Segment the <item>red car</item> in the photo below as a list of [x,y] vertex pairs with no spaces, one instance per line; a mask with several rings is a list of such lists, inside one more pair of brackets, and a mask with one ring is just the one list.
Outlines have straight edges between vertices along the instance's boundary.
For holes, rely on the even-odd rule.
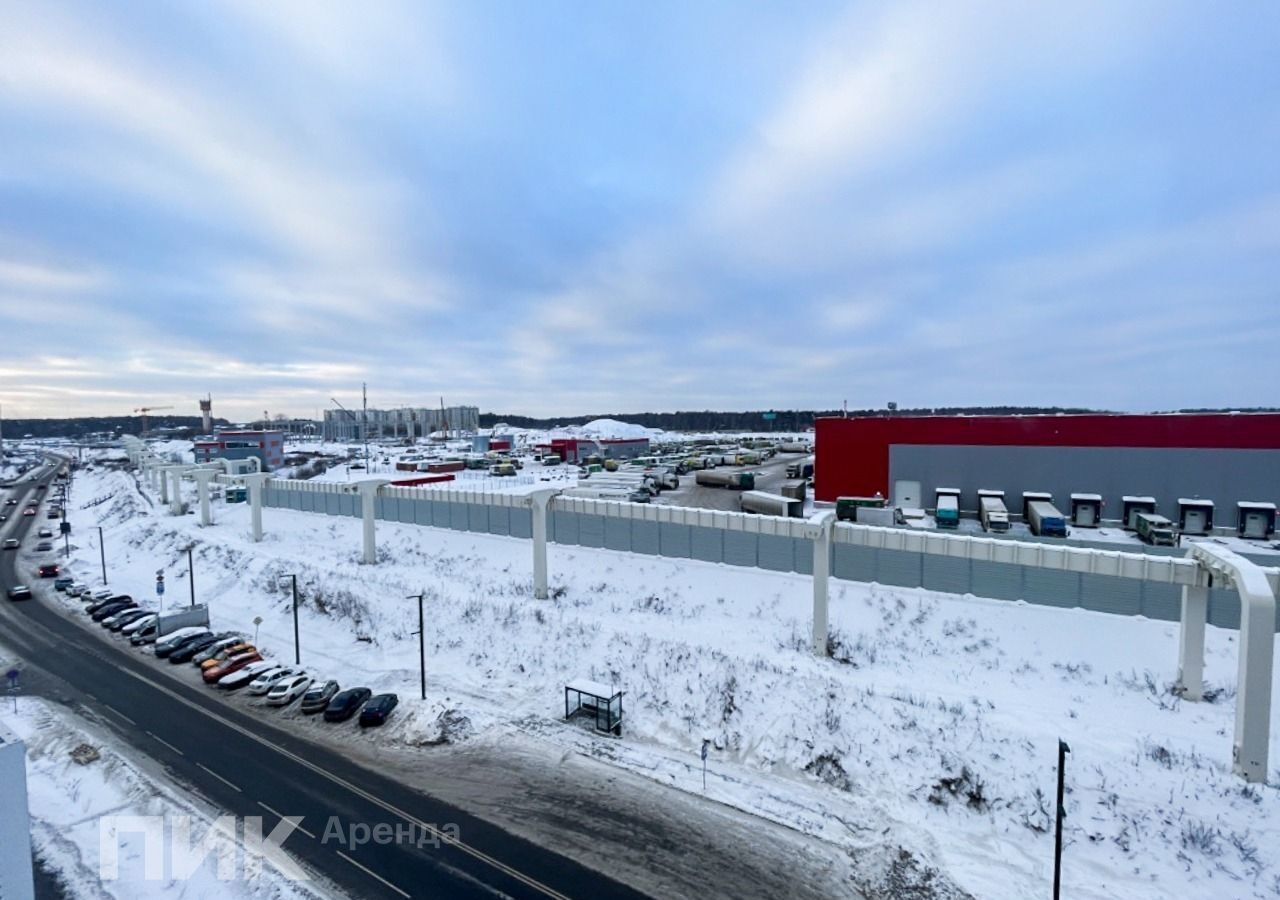
[[38,571],[39,577],[44,578],[53,577],[57,577],[59,573],[59,566],[56,564],[44,564],[39,566]]
[[253,652],[243,653],[229,658],[218,665],[205,669],[202,674],[203,679],[206,684],[213,684],[223,677],[237,671],[251,663],[261,661],[262,656],[254,650]]

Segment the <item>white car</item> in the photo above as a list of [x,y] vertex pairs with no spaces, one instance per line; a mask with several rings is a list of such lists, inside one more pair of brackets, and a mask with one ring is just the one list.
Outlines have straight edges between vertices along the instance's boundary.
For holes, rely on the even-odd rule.
[[273,661],[263,660],[248,665],[243,668],[224,676],[217,681],[217,686],[222,689],[234,690],[244,686],[260,675],[269,670],[279,668],[279,664]]
[[267,694],[266,703],[272,706],[284,706],[289,704],[299,697],[303,696],[310,687],[313,681],[310,675],[304,673],[286,677],[278,681]]
[[67,588],[66,592],[67,596],[78,597],[90,589],[88,585],[82,582],[75,582]]
[[252,695],[259,695],[267,693],[280,680],[294,675],[301,674],[301,670],[293,668],[279,666],[277,668],[260,672],[248,687],[248,693]]
[[157,655],[164,656],[182,642],[198,634],[205,633],[209,629],[199,626],[190,626],[177,629],[158,638],[155,647]]
[[115,595],[115,591],[106,588],[95,591],[86,598],[82,593],[81,598],[87,602],[90,600],[97,602],[108,599]]
[[127,635],[132,635],[144,628],[155,623],[158,619],[158,614],[151,613],[139,618],[134,621],[127,624],[121,629],[121,633]]

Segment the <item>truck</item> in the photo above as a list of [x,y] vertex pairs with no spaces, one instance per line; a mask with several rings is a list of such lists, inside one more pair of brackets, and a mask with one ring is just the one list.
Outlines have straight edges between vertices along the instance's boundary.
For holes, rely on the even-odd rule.
[[807,496],[807,482],[802,479],[783,482],[778,493],[785,497],[804,501]]
[[1027,503],[1027,520],[1032,533],[1039,536],[1066,537],[1067,533],[1066,519],[1061,513],[1051,502],[1043,500],[1033,500]]
[[812,448],[809,444],[803,443],[790,442],[777,445],[777,451],[781,453],[800,453],[807,454],[812,452]]
[[740,508],[745,512],[767,515],[799,518],[803,516],[803,500],[755,490],[747,490],[740,496]]
[[1178,544],[1176,527],[1167,517],[1151,512],[1138,512],[1135,517],[1136,531],[1139,538],[1146,543],[1153,545],[1174,546]]
[[734,490],[755,490],[755,472],[729,472],[712,469],[704,469],[694,475],[694,482],[709,488],[730,488]]
[[874,497],[845,496],[837,498],[836,509],[838,520],[851,521],[857,520],[857,509],[862,508],[885,508],[886,502],[884,497],[878,495]]
[[641,489],[628,489],[622,486],[614,487],[577,487],[568,489],[562,492],[562,496],[636,503],[649,503],[651,499],[649,492]]
[[669,489],[673,490],[679,488],[680,483],[679,478],[674,469],[669,468],[662,466],[655,466],[644,470],[644,474],[648,477],[651,478],[660,490]]
[[959,525],[959,500],[957,494],[939,492],[936,500],[935,519],[937,527],[941,529],[957,529]]
[[979,505],[980,521],[985,531],[999,533],[1009,531],[1009,520],[1008,513],[1003,500],[1003,492],[987,492],[979,491]]
[[810,461],[794,462],[787,465],[786,472],[786,478],[802,478],[807,479],[812,477],[814,472],[814,463]]

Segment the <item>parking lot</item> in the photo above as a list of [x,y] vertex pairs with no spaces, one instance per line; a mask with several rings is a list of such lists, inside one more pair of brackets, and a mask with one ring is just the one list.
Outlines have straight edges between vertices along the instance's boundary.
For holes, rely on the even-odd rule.
[[[658,504],[731,511],[738,511],[741,491],[718,487],[697,485],[694,472],[680,476],[680,488],[664,491],[651,502]],[[812,459],[808,454],[780,453],[771,459],[755,466],[743,467],[742,471],[756,472],[755,489],[776,494],[786,479],[786,468],[790,463]]]

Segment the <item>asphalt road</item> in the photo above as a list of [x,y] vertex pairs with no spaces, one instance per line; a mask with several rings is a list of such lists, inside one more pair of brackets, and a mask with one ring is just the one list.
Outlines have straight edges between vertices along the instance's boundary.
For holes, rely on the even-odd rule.
[[[594,871],[342,757],[338,752],[304,740],[155,671],[143,661],[118,650],[39,600],[13,602],[0,599],[0,631],[6,644],[25,659],[34,683],[55,684],[59,698],[94,711],[127,743],[159,764],[224,814],[262,817],[263,834],[269,834],[284,816],[302,816],[300,827],[283,842],[284,849],[319,881],[355,897],[639,897],[643,895]],[[15,575],[15,564],[35,569],[24,553],[6,552],[0,558],[0,585],[5,589],[18,582],[32,583],[34,572]],[[0,529],[0,537],[18,537],[27,545],[27,531],[45,518],[11,515]],[[334,835],[365,834],[393,835],[390,841],[354,843]],[[29,478],[9,492],[20,500],[17,511],[36,487]],[[446,825],[457,826],[457,841],[449,840]],[[50,469],[39,478],[46,483],[53,477]],[[432,834],[446,835],[433,847]],[[427,835],[425,846],[415,839]]]

